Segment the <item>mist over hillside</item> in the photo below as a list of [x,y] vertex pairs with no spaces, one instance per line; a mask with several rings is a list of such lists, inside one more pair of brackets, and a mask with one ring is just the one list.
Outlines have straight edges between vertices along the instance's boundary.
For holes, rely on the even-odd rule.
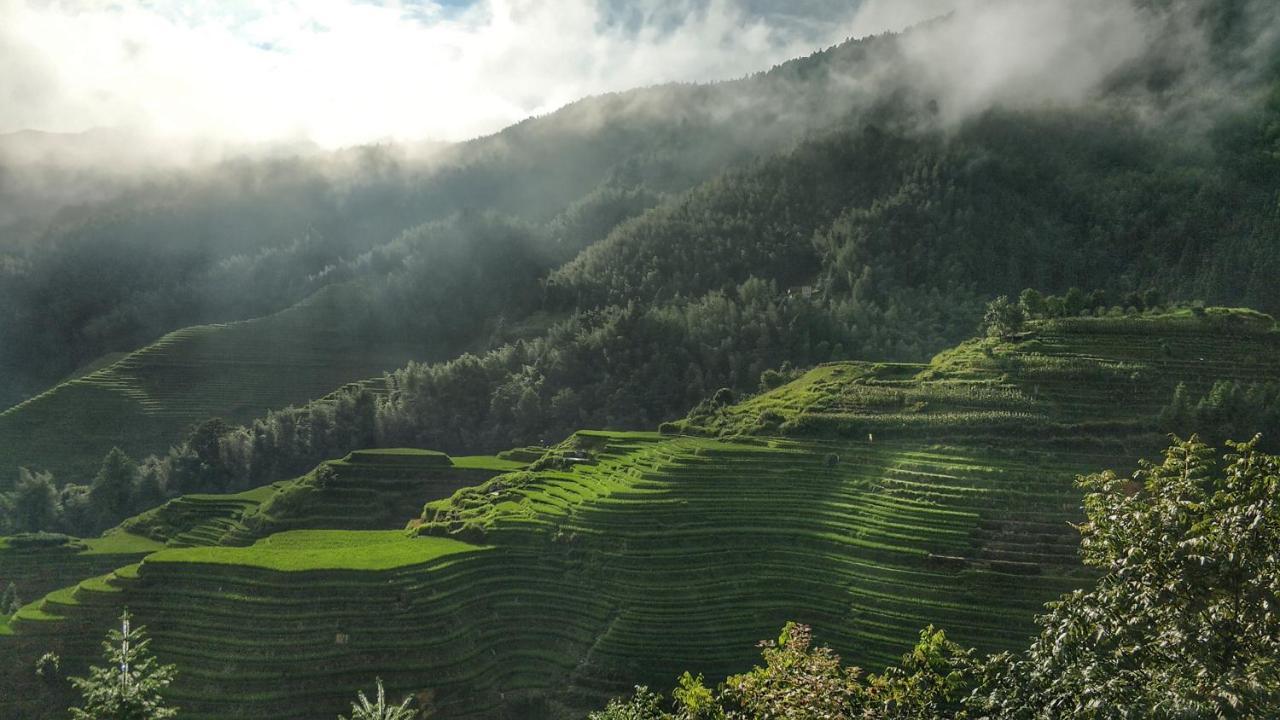
[[[155,144],[114,132],[5,142],[7,245],[3,258],[5,386],[0,397],[11,404],[107,352],[128,350],[186,324],[253,317],[283,308],[323,284],[326,270],[389,241],[406,228],[464,210],[496,212],[540,225],[600,187],[639,187],[672,197],[740,162],[768,156],[823,128],[869,122],[914,136],[954,133],[989,110],[1077,112],[1086,107],[1161,130],[1192,152],[1222,120],[1247,114],[1265,91],[1274,12],[1264,3],[1136,4],[1089,2],[1070,6],[1042,0],[1034,3],[972,2],[905,34],[853,41],[743,80],[705,85],[670,85],[584,100],[478,140],[454,146],[386,144],[329,152],[272,146],[246,155],[224,157],[225,149]],[[258,276],[254,285],[278,287],[265,299],[243,291],[243,282],[283,255],[296,257],[285,275]],[[61,278],[75,278],[81,290],[52,302],[41,294],[58,289]],[[887,12],[874,3],[862,9],[868,23]]]

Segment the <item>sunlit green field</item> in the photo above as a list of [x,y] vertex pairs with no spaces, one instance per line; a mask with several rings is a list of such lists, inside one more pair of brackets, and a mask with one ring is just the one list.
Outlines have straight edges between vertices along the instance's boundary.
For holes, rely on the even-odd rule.
[[[419,693],[443,717],[482,717],[519,707],[531,717],[577,717],[638,681],[666,687],[683,669],[700,668],[713,680],[750,664],[758,642],[788,620],[804,621],[849,661],[873,670],[898,659],[924,625],[935,624],[964,644],[988,651],[1024,647],[1042,603],[1092,580],[1077,562],[1074,523],[1081,517],[1075,475],[1107,468],[1126,473],[1164,441],[1154,419],[1178,382],[1205,389],[1218,379],[1280,380],[1280,335],[1270,320],[1241,312],[1041,323],[1021,341],[974,340],[921,365],[842,363],[819,366],[783,387],[654,432],[582,431],[531,463],[394,450],[356,453],[320,471],[243,496],[194,496],[124,525],[170,544],[133,564],[71,584],[23,608],[6,632],[26,649],[57,642],[72,666],[97,652],[86,627],[103,626],[126,603],[153,632],[157,654],[183,669],[172,696],[188,718],[309,718],[334,713],[376,674],[398,693]],[[459,472],[477,475],[447,492],[410,503],[408,492]],[[146,542],[120,535],[99,543],[141,550]],[[226,522],[219,535],[192,532]],[[375,516],[382,529],[361,529]]]

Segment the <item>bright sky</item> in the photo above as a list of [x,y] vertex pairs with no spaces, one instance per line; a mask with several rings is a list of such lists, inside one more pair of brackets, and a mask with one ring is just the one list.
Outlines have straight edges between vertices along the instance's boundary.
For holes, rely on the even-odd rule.
[[947,10],[948,0],[481,0],[292,0],[268,3],[245,0],[0,0],[0,133],[28,128],[56,132],[76,132],[97,127],[125,128],[163,137],[199,136],[234,142],[309,140],[330,147],[389,139],[457,140],[491,132],[529,116],[547,112],[586,95],[669,81],[697,81],[736,77],[857,35],[898,28]]

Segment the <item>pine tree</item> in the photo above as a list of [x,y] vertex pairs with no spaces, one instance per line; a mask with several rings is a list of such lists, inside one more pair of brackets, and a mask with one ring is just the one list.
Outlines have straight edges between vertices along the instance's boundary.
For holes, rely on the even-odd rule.
[[138,474],[137,464],[117,447],[109,451],[91,485],[90,498],[94,511],[100,516],[100,523],[104,526],[110,526],[126,516],[132,507],[132,497]]
[[[386,704],[385,692],[381,678],[377,678],[376,682],[377,692],[377,701],[372,703],[362,691],[358,695],[358,703],[353,703],[350,720],[411,720],[413,713],[409,708],[412,698],[406,697],[398,706]],[[338,720],[349,720],[344,716],[340,716]]]
[[161,665],[148,650],[150,641],[145,635],[143,627],[131,627],[131,615],[125,610],[121,616],[121,630],[110,630],[103,644],[103,656],[107,663],[106,667],[91,666],[88,678],[72,677],[70,682],[83,696],[83,708],[70,708],[73,720],[162,720],[176,716],[176,709],[165,706],[161,691],[171,683],[176,673],[175,665]]

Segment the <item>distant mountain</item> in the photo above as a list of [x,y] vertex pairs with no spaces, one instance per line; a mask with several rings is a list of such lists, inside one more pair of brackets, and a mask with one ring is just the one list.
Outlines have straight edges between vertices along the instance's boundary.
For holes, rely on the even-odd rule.
[[[1142,294],[1280,309],[1275,246],[1276,118],[1280,113],[1274,50],[1248,16],[1208,3],[1199,14],[1151,9],[1149,46],[1112,73],[1089,101],[988,109],[958,123],[946,119],[945,93],[917,83],[920,41],[948,37],[964,18],[944,18],[902,34],[855,40],[732,83],[663,86],[590,98],[476,141],[412,153],[389,145],[328,154],[229,161],[171,183],[156,183],[57,223],[38,247],[0,261],[0,357],[11,403],[110,352],[131,352],[173,328],[263,316],[288,308],[333,283],[361,283],[327,327],[371,349],[364,367],[388,369],[377,347],[393,344],[400,355],[435,360],[475,351],[487,373],[475,403],[450,398],[464,365],[408,367],[395,377],[414,391],[388,395],[382,441],[491,449],[568,431],[582,424],[644,427],[675,416],[721,386],[750,390],[763,369],[853,357],[917,360],[969,333],[987,297],[1031,287],[1062,294],[1073,286],[1095,294],[1090,306],[1125,306]],[[119,434],[43,455],[34,448],[59,446],[56,438],[17,443],[18,464],[59,469],[58,483],[84,483],[112,441],[139,457],[181,441],[195,418],[188,413],[166,430]],[[204,373],[200,356],[186,353],[182,364],[196,374],[135,380],[178,404],[244,423],[264,399],[229,395],[213,405],[186,393]],[[1211,111],[1188,84],[1212,76],[1229,83],[1239,100]],[[1169,49],[1190,32],[1208,39],[1191,66]],[[352,447],[313,444],[293,461],[313,463]],[[121,420],[84,411],[84,439]],[[7,426],[37,428],[31,405],[5,415]],[[425,419],[442,414],[455,419],[448,431]],[[289,405],[323,394],[287,395]]]

